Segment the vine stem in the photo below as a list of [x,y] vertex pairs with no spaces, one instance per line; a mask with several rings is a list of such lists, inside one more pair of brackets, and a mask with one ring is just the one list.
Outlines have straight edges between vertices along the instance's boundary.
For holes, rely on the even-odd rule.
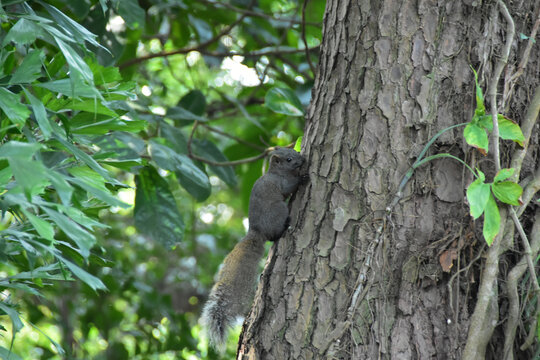
[[515,32],[515,27],[514,22],[505,4],[502,0],[498,0],[497,3],[507,23],[506,34],[506,42],[500,58],[497,62],[492,79],[491,80],[489,88],[489,92],[493,122],[493,129],[492,133],[493,145],[493,154],[496,172],[499,172],[501,168],[500,160],[499,137],[498,115],[497,96],[497,87],[503,70],[507,64],[509,55]]
[[513,207],[510,207],[509,211],[515,226],[522,240],[522,244],[524,249],[524,256],[525,256],[530,274],[530,279],[533,287],[536,294],[536,312],[533,318],[533,323],[530,328],[529,334],[525,342],[521,347],[521,350],[525,350],[531,345],[534,340],[534,336],[536,332],[537,324],[537,320],[540,313],[540,286],[538,283],[537,276],[534,268],[534,264],[532,258],[532,252],[530,244],[521,224]]

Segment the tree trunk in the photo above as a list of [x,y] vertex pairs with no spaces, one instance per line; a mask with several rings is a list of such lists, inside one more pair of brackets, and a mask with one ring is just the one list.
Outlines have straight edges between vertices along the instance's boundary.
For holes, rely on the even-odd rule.
[[[487,113],[495,106],[497,110],[520,124],[526,137],[525,150],[501,142],[502,167],[514,167],[516,156],[525,156],[519,179],[524,186],[540,179],[538,152],[539,127],[532,127],[539,110],[532,97],[539,84],[540,67],[538,45],[528,39],[539,24],[537,0],[506,3],[516,29],[513,36],[503,2],[462,1],[327,1],[318,74],[306,122],[303,150],[310,166],[310,181],[292,201],[291,229],[273,246],[260,282],[254,305],[246,320],[239,344],[239,359],[459,359],[471,348],[470,359],[500,359],[506,338],[508,356],[531,359],[536,349],[518,350],[531,327],[535,327],[535,300],[529,282],[520,280],[525,270],[515,276],[521,285],[518,305],[507,300],[513,290],[505,285],[514,266],[523,260],[521,242],[514,233],[509,210],[500,204],[502,229],[490,248],[482,237],[482,220],[471,221],[464,191],[474,178],[459,162],[447,158],[431,161],[416,170],[403,189],[400,183],[431,136],[450,126],[470,121],[476,109],[473,67],[478,71],[480,85],[486,94]],[[491,150],[486,157],[464,143],[461,126],[443,133],[429,149],[430,154],[449,153],[484,171],[489,182],[496,172]],[[534,217],[538,202],[527,197],[520,218],[531,243],[540,242],[540,215]],[[510,305],[523,310],[520,330],[505,328]],[[497,75],[497,63],[503,61],[506,48],[511,50],[502,76]],[[488,97],[488,86],[496,90],[496,105]],[[534,119],[527,123],[526,109]]]

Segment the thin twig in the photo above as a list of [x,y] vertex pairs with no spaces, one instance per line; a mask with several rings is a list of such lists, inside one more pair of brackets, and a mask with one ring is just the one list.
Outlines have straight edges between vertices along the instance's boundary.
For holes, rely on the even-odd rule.
[[[224,36],[230,33],[231,30],[240,23],[242,22],[247,15],[245,14],[241,14],[238,19],[226,27],[220,32],[216,35],[210,39],[193,47],[185,49],[181,49],[167,53],[162,52],[160,53],[151,54],[137,58],[132,59],[125,62],[119,66],[120,69],[131,66],[138,63],[157,57],[161,57],[168,56],[176,54],[187,53],[199,49],[199,51],[216,42],[220,40]],[[161,54],[169,54],[167,55],[159,55]]]
[[[195,121],[191,132],[187,142],[187,148],[188,156],[192,159],[197,160],[212,166],[234,166],[253,162],[263,158],[267,156],[271,152],[277,148],[275,147],[269,147],[264,150],[261,154],[251,157],[233,161],[217,162],[197,155],[193,153],[192,148],[193,137],[196,129],[200,124],[199,121]],[[292,147],[295,144],[291,144],[286,147]]]
[[306,51],[306,58],[312,72],[314,75],[316,70],[311,60],[310,53],[307,49],[308,49],[308,46],[306,38],[305,29],[306,24],[305,22],[306,16],[305,12],[306,12],[307,5],[309,1],[310,0],[304,0],[302,8],[302,17],[301,32],[302,40],[303,40]]
[[260,151],[264,151],[265,149],[264,147],[251,143],[243,139],[227,133],[221,130],[211,126],[205,123],[200,123],[199,125],[211,131],[219,134],[223,136],[227,137],[236,141],[252,148]]
[[[301,20],[297,20],[292,17],[288,18],[282,18],[263,13],[237,7],[230,4],[226,2],[222,2],[203,0],[199,0],[200,4],[201,3],[209,4],[222,7],[236,12],[245,14],[250,17],[258,17],[268,19],[273,21],[277,21],[295,24],[301,24],[302,22]],[[309,25],[315,26],[319,26],[322,24],[315,22],[310,22]]]

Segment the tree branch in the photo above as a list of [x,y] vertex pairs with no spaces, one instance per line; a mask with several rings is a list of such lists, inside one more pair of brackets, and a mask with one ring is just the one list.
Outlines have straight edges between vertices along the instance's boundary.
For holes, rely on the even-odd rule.
[[[218,162],[208,159],[199,156],[193,153],[192,148],[193,135],[194,135],[196,128],[200,125],[199,121],[195,121],[192,130],[188,139],[187,146],[188,156],[192,159],[197,160],[212,166],[234,166],[242,164],[249,163],[256,161],[265,157],[271,152],[277,148],[275,147],[270,147],[266,148],[263,152],[258,155],[251,157],[246,158],[239,160],[222,162]],[[291,147],[295,144],[291,144],[286,147]]]
[[210,39],[204,42],[199,44],[195,47],[181,49],[167,53],[159,53],[151,54],[137,58],[129,60],[120,65],[119,68],[122,69],[147,60],[157,57],[163,57],[159,54],[170,54],[168,56],[177,54],[188,53],[197,49],[201,50],[214,43],[220,40],[224,36],[226,35],[248,15],[242,14],[238,19],[229,25],[225,28],[219,33]]

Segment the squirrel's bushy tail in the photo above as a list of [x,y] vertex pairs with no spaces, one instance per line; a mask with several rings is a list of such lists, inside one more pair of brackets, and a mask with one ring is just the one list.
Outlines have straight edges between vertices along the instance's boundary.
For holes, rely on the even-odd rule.
[[210,343],[218,350],[223,351],[226,343],[228,331],[235,321],[236,315],[231,312],[231,305],[228,300],[230,297],[223,293],[220,288],[215,286],[212,290],[202,312],[202,325],[206,330]]
[[218,275],[218,280],[212,289],[202,314],[202,324],[206,331],[211,344],[218,350],[223,350],[227,339],[228,330],[235,323],[237,316],[244,316],[250,305],[254,294],[259,263],[263,253],[265,238],[251,229],[244,239],[235,246],[225,259]]

